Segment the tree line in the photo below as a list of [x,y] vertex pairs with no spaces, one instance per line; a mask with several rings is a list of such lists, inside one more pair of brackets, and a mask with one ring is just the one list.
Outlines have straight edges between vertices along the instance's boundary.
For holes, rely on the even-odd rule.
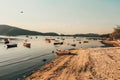
[[117,25],[116,29],[115,27],[114,30],[109,36],[110,38],[114,40],[115,39],[120,39],[120,25]]

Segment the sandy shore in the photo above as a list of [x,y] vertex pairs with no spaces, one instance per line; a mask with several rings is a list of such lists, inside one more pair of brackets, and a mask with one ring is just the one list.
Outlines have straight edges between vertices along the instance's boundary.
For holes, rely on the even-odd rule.
[[49,63],[42,67],[37,71],[25,79],[26,80],[120,80],[120,48],[118,47],[112,47],[110,48],[94,48],[80,49],[72,51],[73,52],[77,54],[78,55],[67,55],[61,56]]

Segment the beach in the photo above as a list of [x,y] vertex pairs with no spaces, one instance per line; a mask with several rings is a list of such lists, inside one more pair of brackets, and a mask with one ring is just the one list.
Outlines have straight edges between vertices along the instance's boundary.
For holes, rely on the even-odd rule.
[[73,53],[78,54],[76,55],[66,55],[60,56],[54,60],[43,66],[39,69],[31,74],[30,76],[26,77],[26,79],[24,80],[119,80],[120,78],[120,48],[118,47],[111,47],[107,48],[82,48],[70,51]]
[[119,10],[120,4],[120,0],[11,0],[0,0],[0,19],[1,17],[0,24],[0,80],[120,80],[120,8]]

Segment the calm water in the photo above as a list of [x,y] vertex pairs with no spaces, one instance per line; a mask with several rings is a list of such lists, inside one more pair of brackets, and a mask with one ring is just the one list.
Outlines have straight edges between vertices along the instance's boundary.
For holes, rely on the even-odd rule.
[[[30,36],[29,38],[27,38],[23,36],[18,36],[16,40],[12,40],[12,43],[17,43],[18,45],[18,47],[7,49],[5,43],[4,45],[0,39],[0,80],[17,80],[17,79],[21,80],[26,76],[32,72],[33,72],[39,68],[41,66],[49,62],[57,57],[58,56],[54,53],[51,52],[57,49],[64,49],[79,48],[96,47],[100,47],[105,45],[101,44],[99,40],[89,40],[89,43],[84,43],[82,42],[86,40],[86,38],[77,38],[67,37],[63,37],[65,38],[64,43],[63,45],[55,46],[53,45],[54,41],[51,41],[51,43],[46,42],[45,39],[46,38],[52,38],[57,40],[62,41],[59,37],[46,37],[38,36],[38,38],[34,37],[36,36]],[[31,48],[27,48],[23,46],[23,43],[26,38],[31,44]],[[76,44],[76,47],[71,46],[70,44]],[[79,44],[79,41],[81,41],[81,44]],[[46,59],[46,61],[43,61],[43,59]],[[32,39],[30,38],[32,37]]]

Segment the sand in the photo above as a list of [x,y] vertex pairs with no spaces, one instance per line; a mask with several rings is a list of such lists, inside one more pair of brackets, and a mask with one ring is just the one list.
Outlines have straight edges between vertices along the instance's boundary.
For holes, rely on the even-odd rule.
[[72,51],[73,52],[77,54],[78,55],[66,55],[60,56],[51,62],[42,67],[31,75],[26,78],[25,80],[120,80],[120,48],[118,47],[112,47],[110,48],[94,48],[80,49]]

